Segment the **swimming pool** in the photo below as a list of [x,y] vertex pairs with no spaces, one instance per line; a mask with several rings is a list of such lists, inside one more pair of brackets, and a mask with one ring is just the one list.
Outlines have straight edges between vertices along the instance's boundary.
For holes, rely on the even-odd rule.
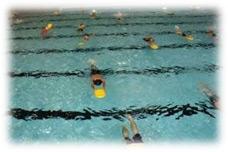
[[[214,141],[217,137],[217,110],[208,103],[208,99],[198,88],[198,83],[203,82],[216,91],[217,87],[217,74],[219,67],[217,63],[217,44],[206,33],[209,26],[216,25],[216,12],[209,10],[186,10],[172,11],[176,14],[167,13],[160,10],[147,10],[143,11],[131,10],[121,10],[127,15],[122,23],[117,22],[113,15],[114,11],[98,10],[98,19],[91,19],[86,9],[84,13],[77,11],[63,11],[60,16],[53,16],[51,12],[37,13],[22,13],[23,23],[11,26],[11,60],[10,79],[11,83],[10,116],[12,120],[10,132],[12,140],[20,142],[33,142],[48,141],[61,142],[65,141],[82,142],[113,142],[122,143],[121,127],[128,124],[124,114],[130,113],[135,120],[145,143],[150,143],[164,141],[192,141],[196,140],[207,141]],[[96,64],[106,78],[107,96],[103,99],[96,99],[93,95],[90,82],[90,67],[88,63],[89,58],[96,60]],[[76,30],[81,21],[86,24],[86,33],[94,34],[83,48],[79,46],[82,34]],[[48,38],[43,41],[40,37],[40,28],[50,22],[56,26]],[[148,34],[152,34],[161,48],[153,52],[142,39]],[[174,25],[179,25],[183,30],[194,35],[194,40],[190,42],[175,34]]]

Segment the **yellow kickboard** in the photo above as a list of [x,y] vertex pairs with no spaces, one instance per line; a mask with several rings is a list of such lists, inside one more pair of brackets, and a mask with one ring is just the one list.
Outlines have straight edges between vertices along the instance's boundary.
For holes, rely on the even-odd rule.
[[187,35],[185,38],[190,41],[194,40],[193,39],[193,36],[191,35]]
[[155,43],[154,43],[150,45],[150,48],[153,49],[158,49],[160,47]]
[[95,97],[98,98],[104,98],[106,95],[105,89],[101,88],[97,89],[95,89],[94,92]]

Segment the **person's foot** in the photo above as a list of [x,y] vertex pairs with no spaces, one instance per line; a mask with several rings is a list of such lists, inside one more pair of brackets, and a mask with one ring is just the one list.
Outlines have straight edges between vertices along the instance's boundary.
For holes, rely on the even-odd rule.
[[213,96],[213,94],[211,90],[209,89],[207,85],[201,82],[199,84],[199,89],[208,96]]
[[124,138],[129,138],[129,133],[128,129],[124,126],[122,128],[122,134]]
[[175,25],[175,29],[178,30],[180,30],[180,27],[177,25]]
[[132,121],[133,119],[131,115],[129,114],[126,115],[129,121]]
[[181,35],[182,33],[182,32],[179,26],[175,25],[176,34],[177,34]]
[[95,65],[96,63],[97,62],[93,59],[89,59],[87,62],[92,65]]

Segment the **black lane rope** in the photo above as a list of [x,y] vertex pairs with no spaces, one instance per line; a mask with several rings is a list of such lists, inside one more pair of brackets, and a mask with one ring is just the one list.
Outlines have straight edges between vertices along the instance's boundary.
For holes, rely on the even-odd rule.
[[[92,19],[88,17],[82,17],[66,18],[58,18],[52,19],[54,18],[49,19],[51,18],[39,19],[35,18],[35,19],[27,21],[25,21],[21,24],[29,24],[35,22],[45,22],[50,21],[48,22],[65,21],[71,21],[84,20],[82,21],[89,20],[101,20],[105,19],[106,21],[106,19],[111,20],[116,20],[116,18],[112,16],[106,16],[102,17],[97,17],[96,19]],[[210,15],[206,14],[208,15],[160,15],[156,16],[150,15],[139,16],[141,15],[133,16],[124,16],[124,19],[129,19],[133,18],[135,19],[140,18],[140,19],[161,18],[202,18],[211,17],[215,17],[215,15]],[[55,17],[63,17],[61,16],[52,16]],[[15,24],[18,25],[22,25],[20,24]],[[26,18],[21,18],[24,19]]]
[[[35,54],[42,54],[59,53],[81,53],[96,52],[105,51],[103,50],[114,51],[132,50],[137,50],[141,51],[147,49],[149,49],[148,46],[144,45],[146,46],[136,46],[120,47],[112,46],[108,47],[90,48],[85,48],[67,49],[44,49],[30,50],[22,51],[18,50],[12,51],[9,53],[22,55]],[[194,44],[179,44],[161,45],[159,49],[159,50],[166,49],[171,49],[188,48],[201,48],[205,49],[214,48],[216,45],[213,43],[196,43]]]
[[[113,33],[95,33],[97,34],[92,33],[88,33],[86,34],[94,36],[96,37],[113,36],[120,36],[125,37],[130,36],[134,36],[149,35],[147,34],[152,33],[154,35],[161,35],[176,34],[175,31],[164,31],[160,32],[135,32],[127,33],[129,32]],[[61,35],[57,35],[53,36],[51,35],[45,38],[46,39],[55,39],[70,38],[83,37],[83,34],[63,35],[62,33]],[[23,37],[19,36],[17,37],[13,37],[10,39],[15,40],[41,40],[41,37],[39,36],[29,36]],[[197,30],[195,31],[185,31],[185,33],[189,33],[194,34],[192,33],[199,34],[205,34],[208,32],[204,30]]]
[[[110,69],[101,69],[99,70],[101,74],[105,76],[114,75],[120,75],[124,74],[129,75],[137,75],[154,76],[162,74],[167,74],[167,77],[171,75],[170,74],[176,75],[181,74],[192,72],[205,72],[209,73],[214,72],[219,69],[219,66],[212,64],[208,64],[210,65],[206,65],[194,67],[188,67],[174,66],[168,67],[148,68],[144,69],[128,70],[115,70],[108,68]],[[26,77],[24,78],[30,77],[37,78],[56,77],[82,77],[89,77],[90,69],[86,69],[82,70],[77,70],[62,72],[52,72],[36,70],[36,71],[16,72],[14,71],[9,73],[10,77],[14,78],[17,77]]]
[[216,110],[213,106],[207,104],[206,102],[211,102],[208,100],[204,100],[206,101],[200,101],[196,103],[190,104],[189,103],[181,105],[173,105],[173,103],[165,105],[149,105],[144,107],[140,107],[130,106],[124,109],[115,108],[102,110],[94,110],[88,107],[83,109],[82,111],[71,111],[53,110],[49,110],[35,109],[29,110],[18,108],[14,108],[10,110],[9,114],[13,117],[19,120],[31,121],[32,120],[56,119],[75,120],[89,120],[95,118],[100,118],[105,121],[116,119],[116,120],[123,121],[126,116],[126,114],[130,114],[137,119],[144,119],[148,117],[149,116],[153,116],[158,120],[161,118],[173,116],[177,120],[178,120],[184,117],[188,117],[199,114],[203,114],[207,115],[212,118],[215,118],[213,111]]
[[[186,24],[190,25],[195,24],[211,24],[214,22],[210,21],[201,21],[195,22],[190,21],[186,22],[153,22],[145,23],[141,22],[129,23],[115,23],[109,24],[111,23],[106,24],[102,23],[98,24],[90,24],[86,26],[89,27],[111,27],[130,26],[135,26],[152,25],[161,25],[165,26],[176,25],[181,25]],[[14,31],[31,30],[35,30],[39,29],[39,30],[43,27],[41,26],[31,26],[29,27],[19,27],[11,29]],[[68,29],[75,29],[79,27],[76,25],[63,25],[59,26],[57,25],[53,28],[58,29],[63,29],[61,28]]]

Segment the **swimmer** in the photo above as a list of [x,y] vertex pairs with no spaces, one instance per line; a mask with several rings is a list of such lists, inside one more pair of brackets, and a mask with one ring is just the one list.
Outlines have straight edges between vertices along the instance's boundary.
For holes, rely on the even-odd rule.
[[215,38],[216,37],[216,33],[211,29],[213,28],[209,28],[207,32],[207,35],[210,37]]
[[219,109],[219,98],[218,97],[206,84],[200,83],[199,85],[199,89],[209,98],[210,102],[210,104],[214,106],[215,108]]
[[54,16],[60,16],[61,13],[60,10],[55,10],[53,13]]
[[47,38],[48,34],[48,32],[52,30],[54,27],[55,26],[51,23],[48,23],[46,26],[42,27],[41,31],[41,35],[42,39],[43,39]]
[[124,20],[123,16],[125,16],[120,12],[119,12],[115,14],[114,15],[119,22],[120,20],[120,22]]
[[154,38],[151,36],[147,36],[143,38],[144,41],[148,43],[149,47],[152,49],[158,49],[159,47],[156,42]]
[[86,44],[86,42],[88,42],[90,38],[90,35],[88,34],[84,34],[79,43],[78,42],[79,47],[83,48]]
[[23,22],[23,21],[18,14],[14,13],[12,15],[12,23],[15,24],[19,24]]
[[95,19],[97,17],[97,13],[96,10],[92,10],[91,14],[90,15],[91,18]]
[[[90,63],[91,69],[91,74],[90,72],[91,80],[91,86],[95,92],[96,90],[96,88],[101,87],[102,87],[102,88],[105,92],[105,84],[106,84],[105,80],[102,75],[100,70],[96,67],[96,65],[95,61],[90,59],[88,62]],[[102,95],[102,97],[98,97],[98,98],[102,98],[106,95]]]
[[187,34],[183,32],[182,31],[179,26],[175,25],[176,34],[183,37],[187,40],[192,41],[193,40],[193,36],[189,34]]
[[176,14],[170,9],[169,9],[165,6],[163,7],[162,8],[162,9],[164,13],[165,14],[170,16],[174,16]]
[[90,37],[89,34],[85,34],[83,35],[83,39],[85,42],[89,41]]
[[128,114],[127,117],[130,123],[132,134],[133,132],[133,136],[131,140],[129,137],[129,132],[127,128],[128,127],[123,126],[122,131],[122,133],[123,137],[127,144],[139,143],[143,143],[142,138],[139,132],[139,130],[135,122],[130,114]]
[[155,39],[151,36],[147,36],[143,38],[144,41],[150,43],[155,43]]
[[78,26],[78,31],[83,32],[86,26],[84,23],[80,23],[79,28]]
[[19,24],[23,22],[23,20],[18,18],[17,18],[13,20],[13,24]]
[[17,13],[15,12],[11,12],[13,13],[10,15],[12,19],[21,18],[18,16],[21,16]]

